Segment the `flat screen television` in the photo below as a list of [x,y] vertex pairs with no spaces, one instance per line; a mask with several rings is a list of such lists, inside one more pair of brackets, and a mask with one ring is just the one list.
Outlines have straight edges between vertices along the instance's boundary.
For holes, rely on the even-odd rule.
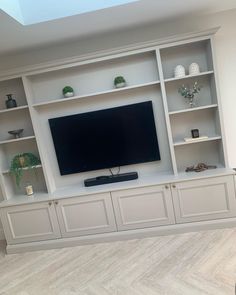
[[160,160],[160,155],[151,100],[146,102],[139,103],[118,107],[55,118],[48,119],[61,175],[71,174],[81,172],[117,167],[125,165],[141,163]]

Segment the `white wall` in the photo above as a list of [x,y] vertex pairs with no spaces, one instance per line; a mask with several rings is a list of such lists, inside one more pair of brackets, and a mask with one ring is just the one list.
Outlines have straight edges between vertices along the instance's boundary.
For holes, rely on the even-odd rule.
[[218,26],[222,26],[215,36],[216,46],[216,56],[218,69],[221,95],[222,99],[224,119],[226,133],[226,137],[229,160],[231,167],[236,167],[236,118],[235,114],[236,106],[236,102],[234,86],[236,82],[236,40],[234,31],[236,24],[236,10],[232,10],[219,13],[213,15],[193,16],[179,20],[171,21],[160,24],[154,24],[133,28],[123,31],[119,31],[91,38],[58,45],[60,44],[38,50],[33,50],[16,55],[0,57],[0,70],[6,70],[18,67],[40,63],[62,58],[77,56],[83,54],[90,53],[95,51],[124,46],[140,42],[166,37],[173,35],[202,30]]

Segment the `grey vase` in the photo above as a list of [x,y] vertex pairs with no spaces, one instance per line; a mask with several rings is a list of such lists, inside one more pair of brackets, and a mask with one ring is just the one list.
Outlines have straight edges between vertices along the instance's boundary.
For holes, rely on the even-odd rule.
[[7,95],[7,100],[5,101],[7,109],[8,108],[13,108],[17,107],[17,105],[16,101],[12,96],[12,94],[7,94],[6,97]]

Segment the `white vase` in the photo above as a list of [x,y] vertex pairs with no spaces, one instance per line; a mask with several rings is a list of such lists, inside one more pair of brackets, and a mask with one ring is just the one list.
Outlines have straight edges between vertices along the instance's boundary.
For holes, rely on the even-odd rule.
[[174,73],[174,77],[176,78],[180,78],[185,76],[185,69],[183,65],[177,65],[175,68]]
[[196,63],[191,63],[189,67],[189,75],[195,75],[200,73],[199,65]]
[[117,88],[121,88],[126,86],[126,82],[123,82],[115,84],[116,89]]
[[65,99],[66,98],[73,97],[74,95],[74,93],[72,92],[68,92],[64,94]]

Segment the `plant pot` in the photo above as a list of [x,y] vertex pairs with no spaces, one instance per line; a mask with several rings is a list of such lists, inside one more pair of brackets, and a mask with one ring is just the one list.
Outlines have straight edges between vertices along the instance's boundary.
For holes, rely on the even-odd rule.
[[126,82],[123,82],[115,84],[116,89],[117,88],[121,88],[126,86]]
[[64,94],[65,99],[66,98],[73,97],[74,96],[74,92],[68,92]]

